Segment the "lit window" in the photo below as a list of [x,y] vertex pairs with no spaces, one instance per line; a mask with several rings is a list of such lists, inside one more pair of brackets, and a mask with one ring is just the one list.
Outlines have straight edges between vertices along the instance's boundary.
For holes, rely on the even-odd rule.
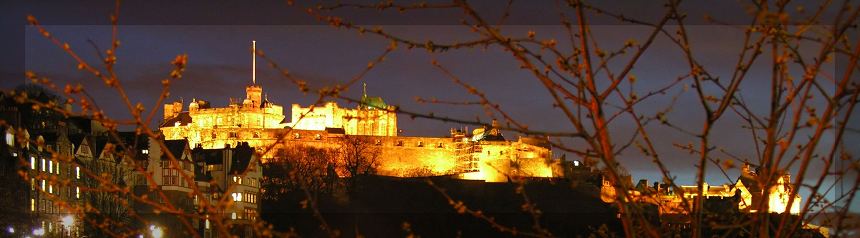
[[53,193],[53,186],[51,185],[49,185],[48,193],[54,194]]
[[237,213],[235,212],[233,212],[231,216],[231,218],[235,220],[236,218],[237,220]]
[[149,150],[147,149],[143,149],[141,152],[142,154],[147,155],[149,154]]
[[46,188],[46,182],[45,180],[41,180],[41,189],[43,192]]
[[62,162],[58,161],[56,164],[56,168],[55,170],[58,175],[59,175],[61,170],[60,169],[60,163]]
[[80,187],[76,187],[76,193],[75,191],[76,195],[76,198],[79,199],[80,199],[81,194],[80,193]]
[[30,205],[31,211],[35,211],[35,199],[32,199],[31,197],[30,201]]
[[[205,229],[210,229],[210,223],[209,219],[207,219],[205,221]],[[208,214],[207,217],[208,218]]]
[[81,167],[77,166],[75,168],[76,179],[80,179],[81,178],[80,173],[80,168]]
[[11,132],[7,132],[5,137],[7,145],[12,146],[14,146],[14,136]]
[[17,152],[12,152],[12,156],[15,157],[19,156],[18,155]]
[[233,200],[237,202],[241,202],[242,200],[242,193],[232,193]]
[[30,161],[31,168],[32,170],[36,170],[36,162],[35,158],[31,156]]
[[42,158],[41,161],[41,171],[45,171],[46,169],[46,163],[44,158]]
[[580,162],[576,160],[573,161],[574,166],[578,166],[576,167],[580,166]]
[[35,178],[31,178],[31,190],[35,190],[36,189],[36,185]]
[[313,139],[317,140],[321,140],[321,135],[319,134],[315,134],[315,138]]
[[52,159],[51,161],[50,159],[48,162],[48,169],[49,173],[53,173],[53,167],[54,169],[53,163]]

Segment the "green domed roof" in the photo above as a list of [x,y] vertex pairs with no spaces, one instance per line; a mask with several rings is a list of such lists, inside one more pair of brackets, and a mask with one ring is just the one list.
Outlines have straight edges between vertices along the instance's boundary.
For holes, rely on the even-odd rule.
[[388,106],[383,100],[381,97],[372,97],[364,96],[362,98],[360,107],[366,109],[382,109],[384,110],[388,108]]

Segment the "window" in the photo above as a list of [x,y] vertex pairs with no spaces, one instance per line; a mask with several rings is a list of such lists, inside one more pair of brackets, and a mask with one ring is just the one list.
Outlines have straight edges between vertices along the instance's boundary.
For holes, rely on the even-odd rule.
[[41,190],[44,191],[46,190],[46,182],[45,180],[41,180]]
[[398,140],[396,143],[396,146],[403,146],[403,141]]
[[36,189],[36,185],[35,178],[31,178],[31,190],[35,191],[34,190]]
[[229,137],[232,138],[238,138],[238,132],[229,132]]
[[53,193],[53,186],[54,185],[50,184],[48,186],[49,190],[48,188],[48,193],[54,194]]
[[41,171],[45,171],[46,169],[46,162],[44,158],[42,158],[41,161]]
[[253,193],[249,192],[245,191],[247,192],[244,195],[244,201],[250,203],[255,204],[257,201],[257,195]]
[[317,140],[321,140],[321,135],[319,134],[315,134],[315,135],[314,139]]
[[31,197],[30,202],[30,209],[31,211],[35,211],[36,204],[35,203],[35,199],[32,199]]
[[11,132],[7,132],[5,137],[6,143],[9,147],[14,146],[14,136]]
[[32,170],[36,170],[36,162],[35,158],[31,156],[30,158],[30,162],[31,168]]
[[78,199],[80,199],[81,195],[80,191],[80,187],[76,187],[75,192],[76,196],[74,196]]
[[376,141],[375,139],[375,145],[378,145],[376,146],[381,145],[381,140],[377,139]]
[[241,202],[242,200],[242,194],[241,192],[239,193],[232,193],[233,200],[236,202]]
[[205,229],[210,229],[210,222],[208,218],[208,215],[206,215],[207,220],[206,218],[205,221]]
[[233,220],[237,219],[237,213],[235,212],[233,212],[231,216],[231,219],[235,219]]
[[76,165],[75,170],[76,179],[80,179],[81,178],[80,173],[80,168],[81,167],[77,166]]
[[443,142],[442,144],[441,142],[437,144],[437,148],[443,148],[444,147]]
[[252,208],[245,208],[244,211],[246,220],[247,219],[252,220],[256,220],[256,210]]
[[163,185],[170,186],[170,185],[175,186],[179,186],[180,184],[179,171],[179,167],[177,163],[179,161],[163,161],[162,171],[163,181]]
[[242,184],[242,177],[240,176],[233,176],[233,182],[238,184]]
[[418,147],[423,147],[423,141],[419,141],[417,144]]
[[62,162],[58,161],[56,164],[56,170],[55,168],[56,174],[58,174],[59,175],[61,170],[60,169],[60,163]]
[[145,155],[148,155],[149,154],[149,150],[147,149],[143,149],[142,151],[141,149],[141,153]]
[[298,133],[294,133],[293,136],[294,139],[300,139],[300,134]]
[[54,161],[50,160],[48,162],[48,171],[49,173],[53,173],[53,169],[54,167],[53,162]]

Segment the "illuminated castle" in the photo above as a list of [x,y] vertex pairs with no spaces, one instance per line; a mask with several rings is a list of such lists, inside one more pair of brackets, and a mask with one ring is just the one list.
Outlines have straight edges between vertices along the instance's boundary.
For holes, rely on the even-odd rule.
[[252,75],[253,84],[246,87],[246,98],[240,102],[232,99],[227,107],[214,108],[206,101],[194,99],[189,104],[187,110],[183,110],[183,102],[175,102],[164,105],[164,120],[159,128],[167,140],[187,139],[192,147],[201,147],[205,149],[232,147],[244,142],[261,152],[268,148],[263,157],[264,162],[298,146],[334,149],[339,147],[338,142],[346,136],[359,138],[379,150],[377,174],[399,176],[455,175],[465,179],[492,181],[508,181],[511,176],[536,177],[549,177],[562,176],[554,168],[557,164],[545,139],[519,138],[514,141],[505,140],[495,122],[492,127],[480,128],[470,131],[451,129],[451,137],[398,137],[396,107],[388,105],[379,97],[368,96],[365,90],[360,104],[355,108],[344,108],[333,102],[308,107],[292,104],[290,122],[286,120],[282,106],[269,102]]

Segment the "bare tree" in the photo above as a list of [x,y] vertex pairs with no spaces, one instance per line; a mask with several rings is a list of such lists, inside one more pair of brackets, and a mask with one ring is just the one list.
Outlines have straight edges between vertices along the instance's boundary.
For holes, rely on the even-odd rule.
[[[798,7],[789,1],[741,3],[748,11],[750,23],[737,26],[744,35],[731,71],[721,74],[705,63],[709,55],[691,40],[690,17],[702,18],[712,24],[725,25],[718,16],[689,16],[680,0],[655,3],[664,13],[653,19],[636,19],[621,12],[578,0],[556,1],[555,8],[546,10],[557,16],[565,38],[546,37],[533,30],[522,32],[508,32],[504,24],[511,12],[518,10],[510,0],[498,20],[466,0],[455,0],[449,3],[426,3],[404,4],[387,1],[371,4],[337,2],[332,4],[294,5],[322,23],[361,34],[371,34],[391,44],[349,81],[315,89],[261,50],[254,51],[300,92],[318,94],[317,103],[333,98],[361,104],[361,100],[342,94],[383,61],[390,52],[420,48],[434,55],[460,50],[487,48],[504,51],[530,78],[524,79],[542,87],[567,127],[558,131],[537,130],[505,110],[506,106],[491,100],[490,93],[453,73],[445,60],[434,60],[429,64],[475,99],[464,103],[417,97],[417,102],[458,106],[480,106],[488,117],[502,122],[498,129],[514,133],[543,136],[554,149],[587,160],[599,161],[607,181],[616,187],[614,205],[618,210],[625,237],[680,235],[703,237],[710,234],[752,237],[791,237],[805,235],[803,228],[817,217],[833,215],[846,218],[860,184],[858,173],[857,158],[846,147],[846,134],[857,132],[848,125],[860,95],[855,73],[860,57],[860,42],[847,36],[855,34],[860,10],[851,1],[837,2],[829,1]],[[48,78],[28,71],[28,80],[60,93],[81,110],[74,110],[15,94],[16,101],[32,103],[35,109],[86,117],[101,122],[114,135],[119,124],[134,126],[138,134],[157,139],[159,135],[150,126],[158,107],[147,108],[129,97],[115,71],[120,1],[111,18],[113,32],[109,50],[98,51],[100,64],[84,61],[70,45],[55,37],[32,16],[27,18],[39,33],[73,58],[75,65],[118,93],[132,120],[120,121],[106,117],[87,90],[79,85],[67,85],[62,89]],[[364,137],[345,136],[338,141],[339,150],[298,149],[283,151],[290,177],[282,182],[297,184],[308,196],[307,204],[323,228],[331,237],[339,234],[316,209],[316,201],[309,191],[326,185],[319,177],[337,174],[351,178],[375,173],[381,151]],[[675,155],[657,145],[666,129],[685,136],[682,141],[672,141],[674,152],[685,152],[695,163],[695,191],[679,197],[687,227],[681,232],[653,222],[652,211],[627,181],[621,156],[632,154],[648,160],[667,186],[678,193],[684,191],[665,158]],[[774,214],[766,198],[747,205],[758,213],[729,212],[744,219],[712,219],[707,212],[728,204],[707,205],[706,178],[714,172],[729,178],[727,170],[737,169],[734,161],[755,164],[760,168],[751,178],[761,189],[760,197],[769,198],[772,187],[789,184],[784,211],[791,211],[801,190],[812,195],[800,203],[799,214]],[[342,11],[369,11],[398,11],[405,15],[424,10],[453,12],[462,16],[461,27],[473,33],[467,40],[437,43],[429,39],[412,39],[382,27],[370,27],[352,22]],[[186,213],[173,204],[153,202],[153,198],[130,195],[124,185],[102,171],[89,169],[83,173],[98,182],[90,186],[155,207],[179,218],[188,230],[194,230],[191,221],[208,218],[220,232],[228,233],[229,222],[225,218]],[[535,221],[530,232],[501,225],[488,215],[467,205],[432,183],[458,213],[473,216],[501,233],[547,238],[554,234],[541,225],[541,213],[524,189],[526,182],[520,179],[516,193],[523,197],[523,208]],[[649,80],[647,87],[633,74],[645,53],[653,51],[655,42],[667,44],[683,57],[673,65],[683,66],[683,71],[659,84]],[[648,29],[644,37],[618,42],[599,41],[591,23],[596,16]],[[741,134],[755,146],[748,156],[736,156],[730,144],[721,143],[718,134],[723,125],[740,123]],[[484,119],[458,118],[399,107],[386,109],[410,117],[489,127]],[[171,83],[182,78],[188,56],[179,54],[172,63],[172,71],[165,77],[156,106],[168,97]],[[752,80],[767,80],[767,89],[752,93],[764,95],[765,107],[755,107],[742,89]],[[677,101],[684,96],[695,104],[696,119],[681,118],[673,113]],[[202,205],[211,215],[230,202],[224,196]],[[831,75],[825,69],[836,58],[844,59],[844,70]],[[751,80],[751,69],[764,66],[768,78]],[[643,105],[646,101],[667,97],[669,102],[657,109]],[[255,226],[261,236],[280,235],[261,222]],[[836,235],[844,234],[844,218],[830,224]],[[835,195],[830,192],[840,180],[848,183],[847,191]],[[193,185],[192,196],[203,195],[189,174],[181,177]],[[108,236],[122,236],[110,226],[101,226]],[[112,206],[91,209],[98,212],[123,211]],[[264,155],[275,147],[262,149]],[[825,12],[834,12],[834,17],[825,16]],[[612,233],[600,228],[599,234]],[[612,133],[624,129],[630,133]]]
[[345,135],[338,141],[340,146],[339,151],[339,158],[343,168],[349,177],[354,177],[375,174],[381,152],[379,147],[373,146],[373,142],[364,137]]

